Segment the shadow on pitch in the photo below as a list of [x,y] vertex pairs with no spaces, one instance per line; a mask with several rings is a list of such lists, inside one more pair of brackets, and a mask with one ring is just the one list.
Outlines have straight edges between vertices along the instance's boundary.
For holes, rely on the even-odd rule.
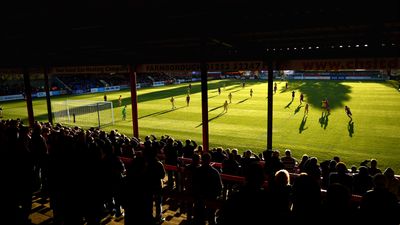
[[239,92],[241,90],[239,89],[240,90],[231,91],[231,93]]
[[352,137],[353,137],[354,131],[354,121],[350,120],[348,123],[347,130],[348,128],[349,136]]
[[248,100],[249,99],[251,98],[247,98],[245,99],[244,99],[236,103],[236,104],[240,104]]
[[165,114],[173,111],[178,110],[187,106],[180,106],[182,107],[178,107],[174,109],[164,110],[156,112],[146,115],[140,117],[137,119],[147,118],[145,117],[157,116]]
[[212,95],[214,96],[209,96],[208,99],[210,99],[218,96],[220,95]]
[[329,117],[330,113],[324,112],[322,112],[320,119],[319,117],[319,122],[321,126],[321,128],[326,129],[328,125],[329,119]]
[[290,105],[293,103],[294,99],[293,99],[283,108],[290,108]]
[[294,114],[297,114],[303,106],[301,105],[302,104],[298,105],[294,112]]
[[307,120],[308,116],[306,115],[304,115],[300,125],[299,128],[299,132],[300,134],[305,130],[309,128],[307,127],[305,127]]
[[[208,122],[210,122],[222,116],[228,112],[224,111],[222,112],[216,116],[212,117],[213,118],[208,119]],[[202,123],[199,124],[199,125],[194,128],[197,128],[199,127],[202,126]]]
[[296,87],[299,92],[304,94],[307,102],[311,105],[318,108],[321,106],[321,101],[326,98],[328,98],[329,102],[330,109],[341,108],[345,107],[343,103],[350,100],[351,86],[345,85],[340,81],[308,81],[306,82],[300,82]]
[[208,111],[209,112],[211,112],[218,109],[223,107],[223,105],[219,106],[213,108]]
[[[168,89],[156,91],[140,94],[138,96],[138,103],[143,102],[154,100],[156,99],[169,98],[173,96],[181,96],[179,95],[185,96],[187,95],[187,91],[188,85],[184,85],[179,87]],[[212,92],[217,88],[222,86],[223,81],[218,81],[220,82],[210,83],[208,85],[208,90]],[[190,94],[194,94],[202,92],[201,91],[201,84],[192,84],[192,88],[191,89]],[[126,99],[128,99],[128,101],[130,101],[130,97]]]

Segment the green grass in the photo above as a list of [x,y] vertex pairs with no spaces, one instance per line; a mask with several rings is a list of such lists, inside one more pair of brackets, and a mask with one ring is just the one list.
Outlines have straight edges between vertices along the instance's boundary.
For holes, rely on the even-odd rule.
[[[389,166],[395,170],[396,174],[400,174],[400,154],[398,154],[400,143],[400,92],[394,88],[399,86],[391,82],[362,82],[306,81],[290,82],[288,90],[284,90],[284,82],[277,81],[278,91],[274,94],[273,139],[273,149],[279,149],[282,154],[285,148],[292,149],[294,156],[299,159],[304,154],[318,157],[320,162],[338,155],[348,166],[360,164],[363,160],[374,158],[378,159],[378,165],[382,170]],[[242,88],[238,81],[210,81],[208,91],[210,147],[238,148],[241,152],[248,149],[261,153],[266,148],[267,106],[267,82],[247,81],[246,87]],[[138,90],[139,128],[141,137],[152,134],[158,136],[167,134],[177,139],[183,140],[190,138],[201,144],[201,102],[200,83],[194,83],[192,87],[191,102],[188,108],[185,101],[187,84],[142,89]],[[114,128],[130,136],[132,135],[132,126],[130,100],[130,90],[108,93],[108,100],[112,100],[114,104],[115,126],[103,128],[109,130]],[[20,118],[27,121],[26,107],[23,101],[2,102],[5,118]],[[33,103],[36,119],[45,121],[47,111],[44,99],[35,99]],[[103,101],[103,93],[76,96],[52,97],[52,101],[70,99],[82,99]],[[328,97],[332,111],[327,119],[322,120],[321,99]],[[128,116],[126,121],[122,121],[121,111],[123,107],[118,107],[118,98],[121,94],[123,98],[123,105],[128,104]],[[304,103],[299,106],[299,96],[300,92],[304,93],[306,102],[310,105],[309,115],[304,117]],[[223,102],[228,99],[228,92],[232,92],[233,97],[227,113],[223,113]],[[344,111],[345,104],[352,109],[354,123],[350,127],[349,120]],[[176,110],[172,110],[169,100],[172,95],[175,99]],[[291,104],[291,94],[292,90],[296,91],[296,97]],[[218,96],[217,87],[222,86],[222,94]],[[253,98],[249,96],[250,88],[254,90]],[[227,83],[223,89],[223,82]]]

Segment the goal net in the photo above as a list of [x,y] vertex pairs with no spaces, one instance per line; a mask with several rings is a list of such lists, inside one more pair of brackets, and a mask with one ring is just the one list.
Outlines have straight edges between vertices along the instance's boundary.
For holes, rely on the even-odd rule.
[[68,125],[84,127],[103,127],[109,125],[114,124],[114,119],[113,106],[112,102],[104,101],[73,100],[66,100],[64,101],[57,101],[52,103],[52,109],[54,116],[54,122],[63,124]]

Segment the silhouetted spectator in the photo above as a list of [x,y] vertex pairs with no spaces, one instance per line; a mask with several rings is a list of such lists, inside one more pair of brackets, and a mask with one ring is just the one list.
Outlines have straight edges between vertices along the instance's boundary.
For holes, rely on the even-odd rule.
[[246,172],[247,166],[254,162],[259,162],[259,157],[250,150],[248,150],[244,152],[244,156],[241,159],[240,163],[242,170],[242,174],[246,174]]
[[[233,175],[238,176],[240,172],[240,165],[235,159],[235,157],[233,153],[231,153],[227,156],[229,157],[223,161],[222,164],[222,173],[225,174]],[[232,190],[232,185],[236,184],[235,183],[231,181],[223,181],[223,199],[226,199],[227,196],[229,196]]]
[[[178,164],[178,153],[174,145],[174,139],[170,137],[166,140],[166,145],[164,148],[165,160],[165,164],[175,166],[179,165]],[[167,185],[170,190],[172,190],[174,187],[175,182],[176,184],[177,175],[175,171],[173,171],[169,170],[168,172],[167,170],[168,180]]]
[[343,162],[339,162],[338,164],[337,162],[336,168],[337,172],[334,172],[330,173],[329,178],[329,184],[327,185],[331,185],[335,183],[338,183],[344,185],[351,193],[353,183],[353,179],[351,175],[348,174],[348,171],[346,166]]
[[[200,167],[200,155],[196,154],[194,154],[192,158],[192,159],[191,163],[185,166],[184,174],[183,175],[184,193],[188,196],[193,196],[193,174],[195,174],[197,169]],[[187,213],[187,219],[188,221],[192,221],[193,217],[193,201],[189,200],[188,202],[185,202]]]
[[298,163],[296,158],[292,157],[291,151],[290,149],[286,149],[285,152],[285,156],[280,158],[283,164],[284,168],[285,169],[290,173],[294,173],[296,172],[295,169],[296,168]]
[[233,193],[231,198],[228,199],[223,205],[219,219],[219,225],[244,224],[263,224],[270,223],[271,214],[269,214],[271,207],[273,207],[270,202],[267,192],[262,187],[265,180],[265,176],[261,165],[257,162],[252,162],[247,167],[245,174],[244,174],[246,181],[245,185],[237,193]]
[[272,213],[275,217],[284,218],[290,220],[291,215],[292,195],[292,187],[290,183],[290,176],[287,170],[283,169],[276,172],[273,179],[268,183],[268,187],[270,194],[271,198],[269,203],[272,207]]
[[369,190],[373,188],[373,183],[372,178],[369,174],[368,172],[368,168],[364,166],[361,166],[360,165],[358,174],[354,175],[353,178],[353,194],[362,195],[363,195]]
[[153,213],[153,197],[152,193],[149,189],[147,168],[146,167],[146,161],[143,156],[138,155],[133,161],[133,162],[127,169],[127,174],[125,182],[123,189],[123,207],[125,211],[125,225],[134,225],[138,224],[149,225],[154,225],[154,220],[152,215]]
[[185,146],[183,148],[183,157],[188,158],[192,158],[192,157],[197,146],[197,143],[193,140],[187,139],[185,142]]
[[292,211],[295,221],[300,224],[319,224],[321,221],[312,221],[320,214],[321,200],[321,190],[318,182],[313,176],[303,173],[295,179],[293,186],[293,204]]
[[46,195],[47,189],[48,183],[47,185],[48,161],[48,151],[46,141],[42,135],[42,127],[40,123],[36,122],[33,129],[31,137],[31,149],[34,169],[34,177],[35,175],[34,184],[34,189],[35,191],[39,189],[42,191],[42,194]]
[[323,212],[322,214],[324,218],[328,218],[323,223],[330,224],[336,224],[340,221],[345,221],[350,224],[354,224],[357,220],[355,219],[356,213],[351,207],[351,193],[347,187],[339,183],[334,183],[329,186],[327,190],[326,196],[326,200],[324,201],[323,208]]
[[220,175],[218,171],[210,165],[211,159],[211,155],[208,153],[203,153],[202,158],[201,167],[197,169],[193,175],[193,193],[195,200],[194,206],[195,210],[194,219],[196,224],[205,224],[206,217],[210,225],[215,224],[215,209],[206,207],[206,201],[214,201],[220,196],[222,188],[222,183]]
[[[156,157],[160,147],[158,143],[153,141],[151,148],[146,148],[143,153],[146,161],[146,181],[148,184],[148,188],[151,195],[152,199],[154,199],[155,204],[155,208],[156,214],[154,220],[157,224],[161,222],[165,219],[162,216],[162,180],[165,176],[165,170],[163,165]],[[151,209],[147,209],[153,211],[153,206],[151,204]]]
[[370,166],[368,170],[370,175],[373,176],[376,174],[381,173],[383,172],[377,167],[377,161],[376,159],[372,159],[370,163]]
[[318,159],[315,157],[311,157],[306,163],[305,168],[305,172],[312,177],[320,184],[321,174],[320,168],[318,164]]
[[362,200],[360,205],[361,215],[363,219],[364,224],[376,224],[379,220],[379,224],[390,224],[397,225],[400,221],[398,216],[398,212],[400,211],[396,196],[387,189],[387,178],[383,174],[377,173],[373,178],[374,188],[363,195]]
[[392,168],[388,167],[384,172],[385,177],[386,176],[388,183],[387,187],[389,191],[396,195],[397,198],[400,202],[400,181],[397,177],[396,179],[394,172]]
[[299,168],[300,172],[305,172],[305,167],[306,163],[309,159],[309,156],[306,154],[305,153],[302,157],[301,162],[299,164]]

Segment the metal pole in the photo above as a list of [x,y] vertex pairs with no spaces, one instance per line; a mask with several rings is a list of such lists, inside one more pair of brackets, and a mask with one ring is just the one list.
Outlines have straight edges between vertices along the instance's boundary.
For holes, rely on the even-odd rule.
[[45,66],[44,73],[44,80],[46,96],[47,109],[48,115],[48,121],[52,124],[53,124],[53,120],[52,111],[50,95],[49,86],[48,72],[48,68],[46,67]]
[[208,152],[209,150],[209,138],[208,109],[208,94],[207,73],[207,66],[204,60],[200,63],[201,77],[201,86],[202,106],[202,131],[203,147],[203,151]]
[[99,107],[99,103],[96,103],[97,110],[98,122],[98,128],[102,127],[100,125],[101,120],[100,122],[100,115],[99,110],[100,112]]
[[29,71],[29,69],[24,69],[24,75],[23,73],[24,80],[25,92],[26,102],[28,114],[29,127],[33,127],[34,123],[34,115],[32,102],[31,89]]
[[132,111],[132,118],[133,132],[133,136],[137,138],[139,138],[138,118],[138,111],[137,102],[138,104],[137,97],[137,90],[136,85],[137,87],[136,75],[137,77],[136,71],[136,67],[131,65],[128,65],[128,70],[130,78],[131,99]]
[[273,120],[273,65],[272,61],[269,61],[268,64],[268,88],[267,92],[268,94],[267,117],[267,149],[272,150],[272,140]]

